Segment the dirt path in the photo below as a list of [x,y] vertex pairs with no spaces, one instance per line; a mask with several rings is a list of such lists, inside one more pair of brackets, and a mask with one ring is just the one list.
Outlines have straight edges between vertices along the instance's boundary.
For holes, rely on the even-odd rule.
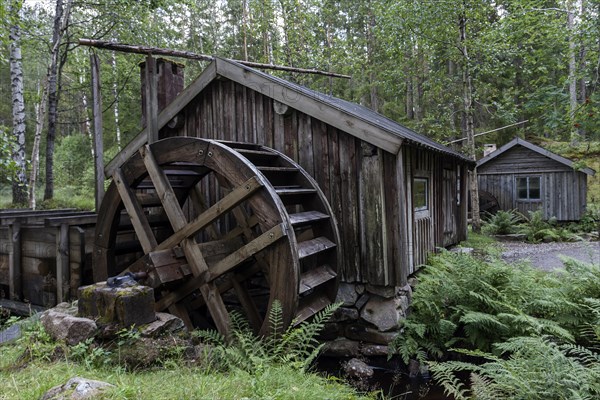
[[560,255],[574,258],[585,262],[599,264],[600,266],[600,241],[594,242],[572,242],[574,243],[560,242],[544,243],[534,244],[519,242],[504,242],[500,244],[504,249],[502,254],[502,258],[509,263],[527,259],[535,266],[548,271],[564,267],[559,257]]

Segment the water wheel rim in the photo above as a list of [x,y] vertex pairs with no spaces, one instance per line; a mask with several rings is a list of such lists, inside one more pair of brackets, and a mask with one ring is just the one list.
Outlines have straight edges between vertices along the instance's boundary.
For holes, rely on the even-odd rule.
[[[297,309],[299,272],[296,242],[286,210],[281,200],[259,170],[245,158],[225,145],[212,140],[186,137],[177,137],[162,140],[149,145],[148,149],[155,157],[158,165],[165,165],[175,162],[194,162],[225,178],[233,186],[238,186],[254,176],[264,183],[260,193],[247,200],[258,217],[259,225],[264,233],[279,223],[285,232],[286,239],[278,245],[277,255],[270,255],[286,262],[273,262],[269,265],[283,265],[284,268],[270,268],[270,291],[267,315],[274,301],[278,299],[281,304],[284,323],[289,324]],[[100,217],[96,226],[94,280],[99,282],[108,276],[120,272],[115,270],[115,265],[110,265],[114,260],[114,244],[117,233],[117,220],[124,206],[122,197],[116,184],[112,182],[108,189],[98,213]],[[144,158],[141,153],[137,153],[124,163],[119,170],[123,178],[134,187],[147,176],[148,172],[144,165]],[[268,330],[268,318],[264,318],[261,331]]]

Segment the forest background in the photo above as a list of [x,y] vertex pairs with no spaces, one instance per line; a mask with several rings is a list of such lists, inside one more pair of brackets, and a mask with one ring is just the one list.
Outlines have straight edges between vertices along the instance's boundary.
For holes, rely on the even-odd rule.
[[[141,112],[139,66],[144,56],[80,47],[78,38],[99,39],[218,55],[235,59],[317,69],[351,75],[350,80],[313,75],[278,72],[274,74],[322,92],[364,105],[442,143],[509,126],[479,137],[463,149],[466,154],[481,150],[482,143],[502,144],[517,136],[543,144],[564,155],[591,160],[600,156],[600,95],[598,88],[600,57],[600,0],[456,0],[452,1],[372,0],[178,0],[7,0],[0,4],[0,114],[0,206],[10,203],[30,203],[43,195],[45,207],[60,205],[63,198],[72,206],[81,198],[81,208],[93,208],[93,178],[90,52],[101,59],[105,161],[109,161],[140,130]],[[187,84],[206,66],[206,62],[178,59],[184,66]],[[597,194],[593,191],[591,201],[600,201]]]

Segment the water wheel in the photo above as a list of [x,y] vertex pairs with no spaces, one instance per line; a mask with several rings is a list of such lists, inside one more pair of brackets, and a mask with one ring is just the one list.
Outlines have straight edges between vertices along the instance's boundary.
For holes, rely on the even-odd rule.
[[275,299],[281,303],[284,324],[303,321],[333,302],[337,291],[337,269],[339,234],[329,205],[315,181],[295,162],[277,151],[260,145],[217,141],[176,136],[144,146],[116,171],[99,210],[95,237],[94,280],[98,282],[127,271],[148,273],[142,283],[155,288],[157,311],[167,310],[180,317],[190,326],[212,325],[227,334],[230,310],[236,309],[245,314],[255,331],[263,333],[269,329],[266,317]]

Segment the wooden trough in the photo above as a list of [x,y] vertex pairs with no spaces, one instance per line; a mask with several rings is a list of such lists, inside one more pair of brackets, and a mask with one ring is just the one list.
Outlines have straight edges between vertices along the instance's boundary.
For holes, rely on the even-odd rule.
[[73,299],[86,274],[91,275],[91,254],[93,247],[93,238],[96,213],[76,211],[72,209],[62,209],[43,211],[21,210],[0,210],[0,306],[25,313],[31,305],[34,309],[51,307],[62,301]]

